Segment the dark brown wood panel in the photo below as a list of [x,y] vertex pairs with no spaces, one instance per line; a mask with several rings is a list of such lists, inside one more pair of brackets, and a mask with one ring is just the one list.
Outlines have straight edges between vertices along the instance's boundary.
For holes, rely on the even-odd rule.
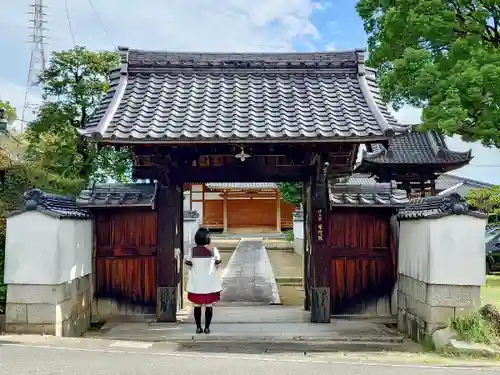
[[223,200],[204,200],[203,203],[203,226],[210,228],[223,228]]
[[157,214],[153,211],[127,210],[117,211],[111,210],[98,213],[96,219],[97,223],[96,227],[95,280],[95,294],[97,298],[110,298],[123,303],[146,305],[154,305],[156,300],[157,252]]
[[396,261],[393,241],[390,236],[389,227],[390,213],[382,209],[366,209],[362,210],[354,208],[334,211],[329,214],[327,247],[330,253],[331,263],[330,289],[331,295],[331,314],[352,314],[361,313],[361,307],[382,297],[390,295],[396,279]]
[[277,218],[277,204],[276,199],[236,199],[234,200],[228,200],[228,228],[240,228],[263,227],[276,228]]
[[119,302],[149,306],[154,306],[156,303],[156,257],[153,256],[138,258],[100,258],[96,259],[96,297],[101,298],[111,298]]

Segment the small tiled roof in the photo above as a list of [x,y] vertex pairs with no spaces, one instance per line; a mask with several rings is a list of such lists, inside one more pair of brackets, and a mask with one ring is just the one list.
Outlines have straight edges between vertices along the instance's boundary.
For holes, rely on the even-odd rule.
[[377,184],[376,180],[375,179],[371,174],[357,173],[352,173],[354,174],[350,175],[345,183],[351,185],[372,185]]
[[38,189],[32,189],[24,194],[25,201],[23,207],[19,210],[14,211],[6,215],[6,217],[10,217],[29,211],[36,211],[56,218],[63,219],[83,220],[92,218],[89,211],[76,205],[75,199],[69,197],[46,193]]
[[407,193],[403,190],[397,189],[393,184],[387,183],[378,183],[380,184],[363,185],[341,184],[337,184],[331,187],[329,196],[331,206],[355,206],[376,207],[380,206],[393,207],[400,207],[406,205],[408,202]]
[[255,183],[206,183],[205,186],[210,189],[215,190],[233,189],[244,190],[267,189],[276,189],[277,185],[274,183],[262,183],[259,182]]
[[469,210],[468,206],[464,199],[457,194],[452,194],[445,196],[434,196],[411,199],[407,206],[398,212],[398,220],[435,219],[452,215],[468,215],[483,218],[487,218],[486,214],[480,212]]
[[464,178],[448,174],[441,174],[436,180],[436,190],[439,192],[443,192],[445,196],[450,194],[455,193],[463,197],[465,197],[471,189],[484,188],[490,188],[494,186],[494,185],[474,180]]
[[88,189],[82,190],[77,198],[77,204],[82,207],[97,208],[130,207],[153,207],[156,196],[157,184],[151,184],[140,183],[132,184],[115,184],[96,184]]
[[469,163],[472,158],[471,151],[463,152],[450,151],[447,146],[444,138],[439,132],[435,131],[420,132],[415,130],[417,126],[413,126],[413,131],[395,136],[390,142],[388,150],[381,144],[373,144],[371,152],[364,152],[361,163],[355,168],[357,172],[375,173],[379,165],[425,165],[429,166],[434,165],[438,171],[449,171],[460,167]]
[[150,142],[196,142],[238,140],[252,141],[269,140],[307,140],[335,138],[384,140],[407,128],[398,124],[381,100],[374,72],[364,67],[363,55],[360,51],[315,53],[182,53],[144,51],[121,48],[122,67],[111,74],[110,90],[84,129],[79,131],[82,135],[105,141]]

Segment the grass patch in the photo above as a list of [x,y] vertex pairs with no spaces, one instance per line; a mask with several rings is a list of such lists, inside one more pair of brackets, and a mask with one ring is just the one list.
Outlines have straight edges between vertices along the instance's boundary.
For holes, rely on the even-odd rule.
[[491,304],[495,306],[500,310],[500,275],[488,275],[486,278],[486,284],[482,288],[481,292],[482,298],[482,305]]
[[456,331],[461,340],[476,343],[493,344],[498,343],[498,338],[491,324],[482,317],[479,312],[475,312],[468,315],[455,317],[450,323],[450,327]]
[[290,285],[279,285],[278,283],[278,288],[282,305],[287,306],[304,306],[304,300],[305,296],[304,289],[301,287]]
[[303,277],[303,257],[294,252],[287,250],[273,250],[268,252],[269,259],[272,266],[275,278],[299,277]]

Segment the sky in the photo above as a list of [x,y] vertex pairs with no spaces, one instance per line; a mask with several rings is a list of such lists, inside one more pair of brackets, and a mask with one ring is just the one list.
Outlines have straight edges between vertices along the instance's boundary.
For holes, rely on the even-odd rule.
[[[83,45],[92,50],[113,50],[117,45],[133,48],[178,51],[227,52],[327,51],[366,48],[367,37],[361,20],[355,10],[356,0],[167,0],[67,0],[67,12],[65,0],[45,0],[46,52],[72,48],[74,44]],[[31,47],[29,43],[30,29],[30,5],[36,0],[0,0],[3,4],[0,37],[0,99],[10,101],[17,109],[19,119],[22,114]],[[459,176],[500,185],[500,151],[461,141],[459,137],[454,137],[447,141],[450,149],[460,151],[472,149],[473,159],[470,165],[452,173]],[[405,107],[394,115],[402,123],[420,123],[420,109]],[[30,103],[35,104],[40,101],[38,92],[31,90]],[[33,116],[28,113],[26,120]]]

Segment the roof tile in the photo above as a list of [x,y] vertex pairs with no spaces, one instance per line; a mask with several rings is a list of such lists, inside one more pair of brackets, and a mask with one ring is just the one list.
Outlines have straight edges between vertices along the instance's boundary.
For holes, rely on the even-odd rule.
[[155,202],[157,186],[156,184],[143,184],[137,183],[135,184],[98,184],[81,191],[76,201],[78,205],[82,207],[95,208],[130,207],[153,207]]
[[369,71],[364,75],[359,74],[360,57],[358,52],[273,54],[201,54],[154,52],[130,50],[128,54],[128,72],[119,74],[114,72],[111,90],[81,133],[89,136],[98,132],[105,140],[158,141],[252,139],[258,140],[265,139],[368,138],[372,137],[387,138],[391,128],[399,126],[380,99],[373,72]]
[[464,199],[457,194],[452,194],[445,196],[433,196],[421,198],[416,198],[411,200],[406,207],[399,211],[398,216],[398,220],[401,220],[435,219],[452,215],[468,215],[486,219],[487,215],[480,212],[469,210],[468,206]]
[[69,197],[42,192],[40,189],[32,189],[24,194],[25,200],[23,207],[19,210],[7,214],[6,217],[9,217],[29,211],[37,211],[44,214],[61,219],[85,220],[91,218],[89,211],[76,205],[75,199]]
[[336,184],[330,188],[330,206],[361,206],[370,207],[377,206],[400,207],[404,206],[409,202],[406,192],[396,188],[389,183],[378,183],[380,184],[363,185],[341,184]]

